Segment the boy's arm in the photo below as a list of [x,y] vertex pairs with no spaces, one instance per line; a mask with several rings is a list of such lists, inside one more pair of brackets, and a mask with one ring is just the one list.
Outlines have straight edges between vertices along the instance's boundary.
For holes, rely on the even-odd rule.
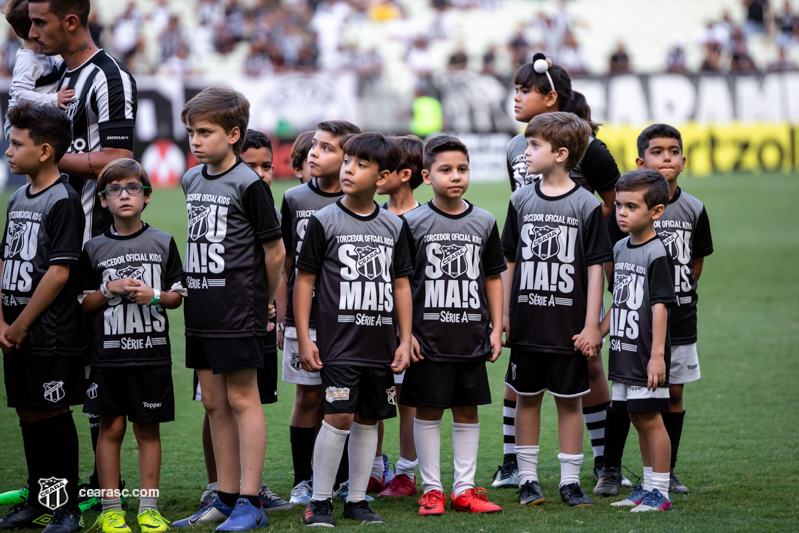
[[[287,306],[287,298],[288,294],[287,285],[287,281],[285,276],[281,276],[279,283],[275,300],[276,304],[276,322],[280,324],[285,322],[285,318]],[[276,337],[277,345],[280,350],[283,350],[284,335],[284,331],[279,329],[277,330]]]
[[581,348],[584,354],[588,357],[596,356],[600,354],[603,336],[601,334],[599,326],[600,322],[599,316],[602,303],[602,294],[604,286],[604,278],[603,265],[601,263],[588,266],[587,308],[584,328],[573,340],[580,339]]
[[262,243],[265,254],[266,280],[269,293],[269,302],[273,301],[277,296],[278,288],[283,269],[284,261],[286,254],[285,248],[282,240],[280,238],[267,243]]
[[702,273],[704,261],[704,257],[693,258],[693,264],[692,269],[694,277],[698,281]]
[[410,364],[410,355],[412,342],[411,338],[412,332],[412,294],[408,276],[395,279],[395,301],[397,312],[398,327],[400,343],[395,352],[393,361],[391,367],[392,372],[398,374],[404,371]]
[[502,322],[502,330],[505,335],[505,343],[502,344],[506,346],[510,331],[510,324],[509,307],[511,299],[512,286],[515,268],[515,261],[508,257],[505,257],[506,261],[507,269],[501,274],[503,289]]
[[309,372],[319,372],[323,366],[320,357],[318,347],[310,338],[309,326],[314,288],[317,276],[313,273],[299,269],[295,279],[294,292],[294,311],[300,361],[303,369]]
[[58,167],[61,172],[86,179],[96,180],[100,172],[108,164],[119,159],[128,158],[132,158],[133,154],[132,150],[120,148],[104,147],[97,151],[75,154],[65,154],[59,162]]
[[18,53],[16,57],[16,61],[14,65],[9,93],[12,98],[18,103],[26,102],[37,106],[48,105],[57,105],[58,101],[58,97],[57,93],[39,93],[35,91],[36,82],[45,72],[40,62],[36,57],[26,53]]
[[[2,305],[0,305],[0,349],[5,353],[12,348],[6,344],[5,337],[5,332],[9,326],[5,320],[4,313],[3,315]],[[2,279],[2,275],[3,271],[4,261],[0,260],[0,279]],[[2,290],[0,287],[0,297],[2,294]]]
[[661,303],[657,303],[652,306],[653,328],[652,350],[647,369],[648,379],[647,389],[655,391],[659,385],[665,384],[666,379],[665,354],[665,342],[668,325],[668,310],[665,304]]
[[489,358],[489,362],[495,362],[501,354],[502,348],[502,335],[503,329],[497,326],[504,323],[504,307],[503,305],[504,297],[502,273],[497,275],[486,276],[485,284],[486,290],[486,294],[490,317],[493,328],[491,335],[492,356]]
[[70,264],[53,264],[48,268],[31,297],[30,301],[17,318],[6,330],[4,338],[8,346],[18,349],[26,337],[31,325],[52,303],[69,280]]

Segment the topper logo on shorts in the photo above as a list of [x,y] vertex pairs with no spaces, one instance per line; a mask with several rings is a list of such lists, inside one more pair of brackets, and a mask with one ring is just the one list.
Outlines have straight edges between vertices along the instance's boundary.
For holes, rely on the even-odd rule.
[[147,409],[156,409],[161,407],[163,403],[157,403],[143,402],[143,407]]
[[350,388],[344,387],[339,388],[330,386],[326,388],[325,393],[325,398],[327,402],[331,403],[336,401],[345,400],[343,401],[349,400],[350,392]]
[[44,390],[44,398],[49,402],[56,403],[65,397],[65,392],[63,387],[64,383],[63,381],[52,381],[43,384]]
[[67,478],[58,478],[52,477],[50,478],[43,478],[38,480],[40,487],[40,492],[38,498],[39,502],[45,507],[51,510],[55,510],[68,502],[68,495],[66,490],[67,482]]
[[392,405],[397,405],[396,396],[396,386],[393,386],[388,389],[386,389],[388,403]]

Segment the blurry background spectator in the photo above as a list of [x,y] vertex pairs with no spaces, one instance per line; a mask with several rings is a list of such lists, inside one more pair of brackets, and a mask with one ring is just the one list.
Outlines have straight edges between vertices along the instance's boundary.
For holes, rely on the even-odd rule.
[[628,54],[624,43],[620,41],[617,45],[615,52],[611,56],[609,61],[610,73],[626,73],[630,72],[630,63]]

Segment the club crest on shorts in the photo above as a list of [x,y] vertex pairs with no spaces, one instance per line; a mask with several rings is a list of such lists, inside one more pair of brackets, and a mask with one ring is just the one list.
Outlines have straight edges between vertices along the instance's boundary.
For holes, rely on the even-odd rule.
[[560,245],[558,238],[561,232],[560,227],[546,226],[538,226],[533,228],[533,239],[530,245],[532,254],[542,260],[546,260],[558,254]]
[[349,400],[350,394],[350,388],[346,387],[335,387],[331,386],[326,388],[325,393],[325,400],[329,403],[342,400],[344,401]]
[[67,478],[58,478],[53,477],[49,478],[43,478],[38,480],[40,487],[40,492],[38,497],[39,503],[50,510],[54,510],[66,504],[68,500],[68,495],[66,490],[67,482]]
[[206,234],[208,232],[209,224],[208,218],[211,212],[211,208],[207,206],[189,206],[188,234],[189,238],[195,241]]
[[515,363],[511,362],[510,365],[510,369],[511,375],[513,380],[516,380],[516,374],[517,366]]
[[291,352],[290,355],[290,359],[291,357],[290,363],[291,367],[295,369],[296,370],[301,370],[302,368],[298,352]]
[[613,295],[613,303],[617,305],[621,305],[629,299],[631,294],[631,289],[632,277],[628,275],[623,275],[617,274],[614,276]]
[[97,394],[98,384],[93,382],[88,388],[86,392],[87,397],[90,399],[95,399],[97,398]]
[[58,402],[65,397],[65,392],[63,387],[64,383],[63,381],[52,381],[43,384],[44,390],[44,398],[48,401],[54,403]]
[[373,246],[363,246],[354,248],[358,256],[356,266],[358,272],[369,280],[372,280],[382,273],[382,265],[383,257],[377,247]]
[[441,262],[441,269],[451,277],[456,278],[465,272],[468,268],[467,259],[467,250],[466,246],[460,245],[447,245],[440,248],[444,256]]
[[397,405],[396,394],[396,386],[393,386],[387,389],[386,390],[388,403],[392,405]]

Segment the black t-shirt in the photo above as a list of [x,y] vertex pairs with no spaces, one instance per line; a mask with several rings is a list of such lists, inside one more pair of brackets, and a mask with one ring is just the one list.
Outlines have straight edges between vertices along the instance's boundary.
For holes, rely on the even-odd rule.
[[[672,281],[674,269],[660,240],[655,238],[637,245],[630,244],[628,237],[615,244],[614,251],[613,302],[611,308],[609,375],[610,380],[637,386],[646,386],[648,380],[647,367],[651,357],[653,338],[653,321],[652,306],[660,302],[671,308],[677,303]],[[664,354],[667,383],[669,378],[670,360],[670,342],[667,328]]]
[[[112,229],[86,243],[81,259],[82,275],[82,287],[84,294],[90,294],[99,289],[102,283],[124,278],[138,279],[158,291],[174,291],[186,297],[183,269],[177,246],[173,238],[167,233],[144,224],[141,230],[128,236],[117,235]],[[126,296],[118,296],[107,301],[93,316],[94,334],[92,365],[98,367],[119,367],[171,364],[171,352],[169,340],[169,327],[166,310],[160,305],[140,305]]]
[[263,244],[281,238],[280,226],[269,186],[249,167],[239,159],[231,169],[219,175],[209,175],[205,164],[192,168],[183,176],[182,185],[187,200],[188,220],[188,239],[184,265],[189,296],[184,304],[186,335],[200,337],[240,337],[263,336],[267,333],[269,295],[266,280]]
[[413,295],[414,334],[419,342],[422,355],[431,361],[456,362],[490,356],[492,351],[489,337],[491,333],[490,316],[486,294],[485,277],[502,273],[507,267],[503,256],[496,220],[490,213],[467,202],[468,208],[458,216],[442,212],[430,202],[403,215],[410,231],[411,255],[414,265],[414,272],[410,279]]
[[314,213],[309,221],[304,242],[297,263],[297,268],[317,275],[315,287],[317,310],[317,343],[322,361],[327,365],[354,365],[384,368],[392,363],[397,344],[396,335],[396,312],[394,298],[395,279],[408,276],[413,272],[404,220],[374,204],[374,213],[363,217],[347,209],[340,200]]
[[67,175],[62,175],[53,185],[35,194],[30,193],[31,184],[27,184],[12,194],[9,200],[2,246],[3,271],[2,276],[2,309],[6,323],[12,324],[28,304],[43,277],[51,265],[70,265],[68,280],[50,305],[31,325],[28,333],[21,346],[22,351],[39,356],[46,355],[81,356],[82,317],[77,298],[80,291],[80,274],[79,263],[84,225],[84,217],[77,192],[69,185]]
[[[687,345],[697,342],[697,281],[693,273],[693,260],[713,254],[713,245],[708,217],[704,205],[699,200],[678,188],[665,210],[663,216],[654,223],[655,229],[663,242],[675,268],[674,287],[677,297],[677,307],[671,311],[670,328],[671,341],[673,345]],[[627,236],[619,227],[616,219],[614,206],[608,221],[608,231],[613,245]]]
[[532,351],[570,354],[574,352],[572,336],[583,330],[587,311],[588,267],[610,260],[613,256],[601,207],[596,197],[576,184],[567,194],[550,198],[542,193],[539,182],[530,187],[523,187],[512,194],[502,238],[502,246],[506,258],[515,263],[510,305],[510,333],[507,345]]

